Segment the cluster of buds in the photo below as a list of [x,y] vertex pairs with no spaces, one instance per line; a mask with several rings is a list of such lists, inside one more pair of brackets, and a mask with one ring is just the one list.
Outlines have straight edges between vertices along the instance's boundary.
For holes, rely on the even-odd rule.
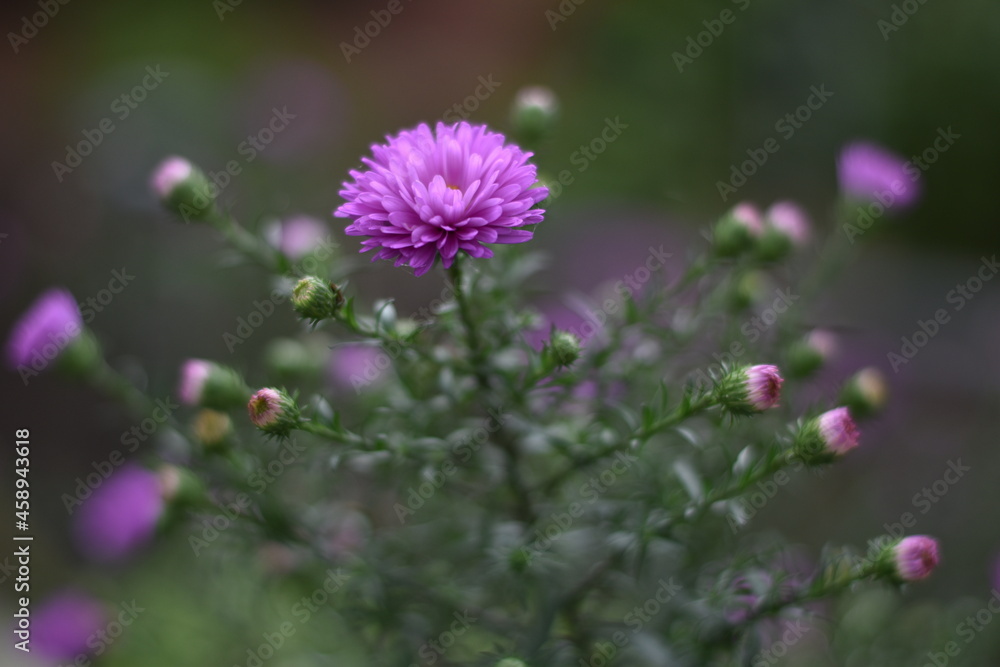
[[793,248],[805,246],[811,238],[811,222],[803,209],[793,202],[783,201],[774,203],[763,215],[753,203],[743,202],[736,205],[722,217],[713,230],[716,255],[723,257],[735,257],[753,250],[759,259],[765,261],[774,261],[784,258]]

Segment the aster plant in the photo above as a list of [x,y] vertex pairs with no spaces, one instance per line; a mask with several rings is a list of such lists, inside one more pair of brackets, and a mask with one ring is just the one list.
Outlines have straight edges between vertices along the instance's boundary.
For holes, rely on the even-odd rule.
[[[546,188],[531,154],[487,126],[465,123],[418,125],[377,142],[345,182],[333,218],[376,259],[393,262],[398,282],[421,280],[443,285],[448,296],[425,316],[401,316],[390,299],[363,304],[354,289],[365,278],[341,252],[312,272],[293,262],[322,235],[310,220],[303,244],[245,228],[217,205],[200,169],[171,157],[152,176],[152,191],[176,216],[212,226],[288,296],[284,317],[302,319],[302,337],[274,342],[264,360],[240,358],[239,370],[204,359],[178,360],[180,409],[151,444],[78,508],[75,537],[84,556],[119,563],[171,539],[189,547],[198,564],[255,559],[298,596],[323,591],[327,601],[309,613],[314,631],[288,636],[284,658],[323,656],[349,664],[554,666],[565,665],[756,665],[792,622],[822,626],[830,600],[866,587],[900,587],[927,578],[939,563],[938,544],[929,536],[878,537],[862,548],[834,545],[796,560],[784,539],[751,523],[748,500],[777,479],[808,483],[817,470],[847,476],[850,470],[829,467],[866,444],[855,416],[834,392],[805,401],[804,390],[832,353],[831,333],[807,330],[808,306],[801,304],[740,354],[742,363],[714,363],[713,351],[733,349],[739,326],[764,306],[759,285],[775,272],[793,270],[820,234],[802,207],[783,200],[762,212],[750,202],[721,213],[710,239],[689,267],[668,267],[641,290],[625,292],[591,337],[551,326],[537,345],[528,343],[543,319],[530,297],[543,261],[525,242],[544,230]],[[6,356],[15,370],[59,336],[63,348],[86,334],[71,298],[62,291],[46,294],[12,332]],[[846,197],[854,200],[882,184],[885,156],[854,145],[839,162]],[[102,361],[96,341],[78,373],[144,416],[152,403]],[[539,146],[556,108],[553,97],[534,91],[514,114],[514,133]],[[243,665],[260,656],[238,646],[225,659]],[[93,604],[76,603],[86,624],[99,615]],[[293,622],[293,608],[259,622]],[[816,655],[836,649],[822,643],[802,648]],[[168,474],[150,472],[162,458],[169,460]],[[792,501],[790,491],[773,495],[775,506]],[[282,609],[281,598],[259,607]]]

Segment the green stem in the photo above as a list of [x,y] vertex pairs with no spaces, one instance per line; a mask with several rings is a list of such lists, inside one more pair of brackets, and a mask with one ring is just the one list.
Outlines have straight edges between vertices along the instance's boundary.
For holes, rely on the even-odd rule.
[[144,393],[137,389],[125,378],[102,359],[89,377],[91,383],[104,393],[112,398],[121,402],[138,416],[147,416],[155,407],[153,403]]
[[470,356],[470,361],[474,372],[481,387],[485,390],[490,390],[489,378],[484,369],[485,355],[474,319],[471,312],[471,307],[463,288],[463,279],[460,256],[456,256],[452,266],[448,269],[450,277],[453,283],[461,321],[465,330]]
[[540,485],[540,492],[546,496],[551,493],[563,482],[574,473],[592,464],[611,456],[627,447],[629,442],[636,440],[644,441],[656,433],[679,424],[685,420],[702,412],[715,404],[714,400],[709,393],[695,399],[690,403],[682,404],[675,411],[646,427],[638,429],[630,435],[625,443],[617,443],[605,446],[591,453],[579,458],[574,459],[572,463]]
[[258,237],[241,226],[232,216],[217,211],[208,221],[216,228],[230,244],[246,257],[271,272],[278,273],[286,273],[282,269],[280,256],[277,252]]
[[376,449],[361,436],[350,431],[343,429],[338,430],[313,421],[303,421],[298,425],[298,429],[311,434],[347,445],[359,447],[363,449],[371,450]]

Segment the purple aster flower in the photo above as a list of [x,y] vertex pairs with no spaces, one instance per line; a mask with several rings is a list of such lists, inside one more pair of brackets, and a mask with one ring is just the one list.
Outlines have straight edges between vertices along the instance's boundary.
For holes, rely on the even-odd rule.
[[33,649],[46,658],[55,661],[74,661],[78,656],[91,654],[94,650],[88,643],[91,637],[104,628],[108,621],[107,612],[103,603],[85,594],[75,591],[67,590],[46,599],[33,614],[31,645]]
[[533,207],[548,196],[548,189],[537,186],[536,167],[527,161],[532,154],[506,142],[504,135],[489,131],[485,125],[451,124],[438,123],[434,131],[425,124],[387,138],[388,144],[372,146],[373,158],[362,158],[367,170],[350,170],[354,181],[345,183],[341,195],[346,201],[333,214],[354,219],[345,232],[354,236],[366,236],[362,252],[378,249],[374,259],[395,259],[395,266],[410,265],[418,276],[431,269],[439,255],[445,268],[450,267],[460,250],[477,259],[494,255],[483,243],[519,243],[531,240],[533,232],[522,228],[542,221],[544,210]]
[[80,311],[71,294],[65,289],[53,288],[40,295],[15,325],[7,341],[6,352],[7,363],[12,369],[32,365],[39,371],[50,361],[58,357],[65,347],[79,336],[82,331],[82,319]]
[[165,508],[161,477],[154,472],[133,464],[127,464],[105,481],[79,509],[75,525],[75,537],[81,552],[95,561],[108,562],[121,561],[142,547],[152,539]]
[[938,542],[934,538],[924,535],[906,536],[894,546],[892,552],[896,576],[904,582],[918,581],[927,578],[940,563],[940,559]]
[[847,146],[842,150],[838,159],[838,176],[842,192],[849,198],[869,202],[880,201],[884,206],[902,208],[912,205],[920,195],[919,172],[911,173],[906,161],[902,158],[877,145],[864,142],[855,142]]
[[314,218],[307,216],[295,216],[279,222],[275,222],[267,228],[265,235],[271,245],[275,247],[291,260],[296,261],[304,257],[322,245],[328,232],[326,226]]

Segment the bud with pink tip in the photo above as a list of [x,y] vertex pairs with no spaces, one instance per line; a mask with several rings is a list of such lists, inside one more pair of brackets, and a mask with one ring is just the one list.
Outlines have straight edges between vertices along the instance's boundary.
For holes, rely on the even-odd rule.
[[267,434],[281,437],[285,437],[300,424],[300,415],[298,407],[292,397],[282,390],[273,388],[263,388],[254,393],[247,405],[249,417],[254,426]]
[[806,423],[798,432],[795,443],[796,454],[806,462],[812,464],[828,463],[838,458],[858,446],[860,433],[847,407],[838,407],[822,414]]
[[894,576],[902,582],[912,582],[926,579],[936,569],[940,562],[939,546],[937,540],[925,535],[906,536],[892,547],[891,552]]
[[329,233],[328,229],[323,223],[316,219],[308,216],[301,215],[292,217],[269,225],[265,232],[265,236],[270,244],[279,250],[290,260],[295,262],[315,252],[332,244],[325,241]]
[[177,392],[182,403],[192,406],[198,406],[224,410],[245,404],[250,391],[239,374],[233,369],[203,359],[188,359],[182,366]]
[[162,161],[154,170],[150,178],[150,188],[155,196],[170,210],[181,217],[187,222],[208,220],[214,211],[215,188],[202,171],[183,158],[175,156],[171,156]]
[[762,215],[756,206],[747,202],[741,202],[733,207],[716,225],[714,229],[715,253],[722,257],[731,257],[736,256],[751,248],[764,232],[764,225]]
[[783,379],[777,367],[773,365],[745,366],[730,372],[720,380],[715,389],[715,401],[733,414],[742,415],[752,415],[778,406]]
[[792,344],[788,353],[788,371],[794,377],[808,377],[825,364],[834,354],[837,348],[836,336],[827,330],[815,329],[800,340]]
[[763,232],[757,245],[757,253],[764,261],[774,261],[782,258],[795,248],[804,246],[808,243],[811,233],[811,224],[807,215],[801,207],[791,201],[782,201],[774,204],[768,209],[764,217],[766,222]]

